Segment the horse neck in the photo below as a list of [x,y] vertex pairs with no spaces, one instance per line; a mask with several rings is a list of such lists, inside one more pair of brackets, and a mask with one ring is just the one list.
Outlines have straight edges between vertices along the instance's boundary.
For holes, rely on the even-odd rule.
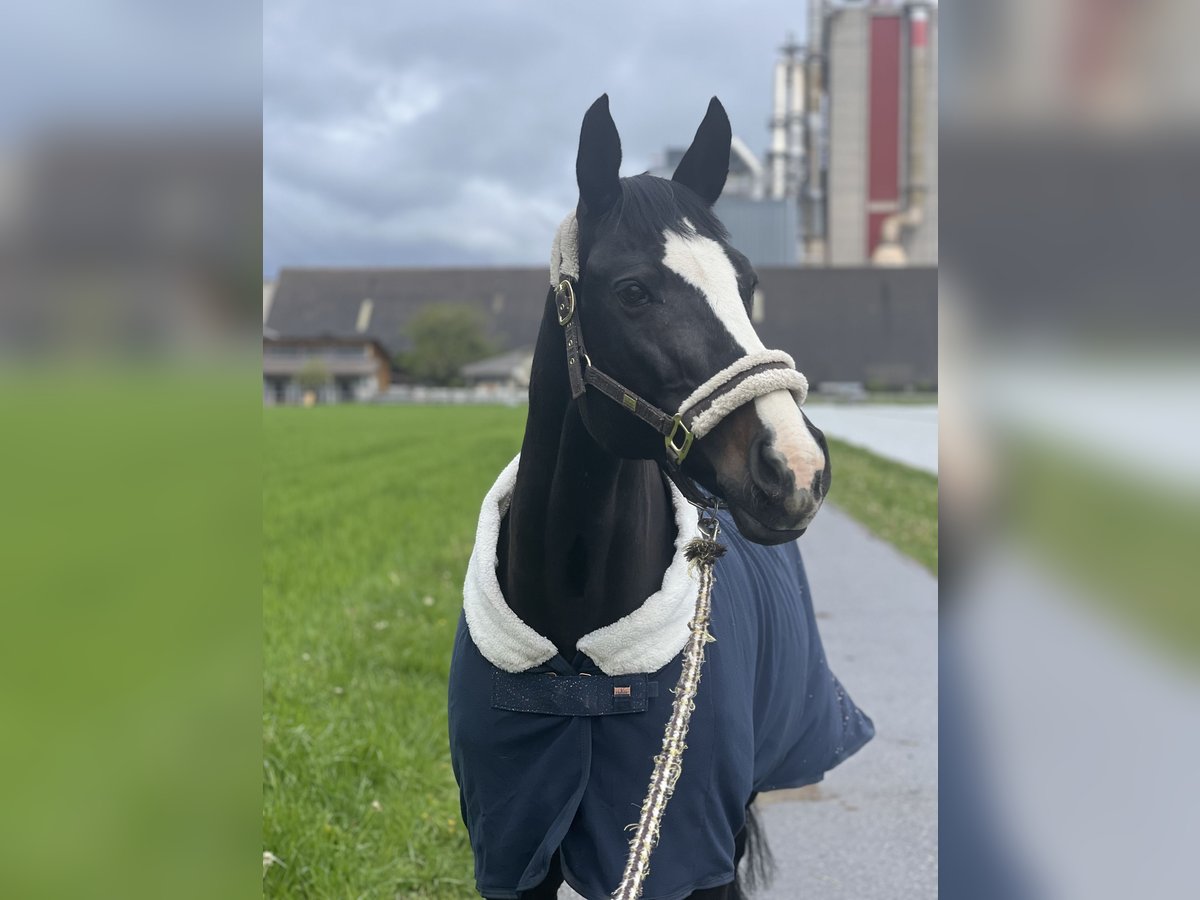
[[675,530],[672,500],[655,463],[641,460],[624,460],[608,453],[592,439],[570,394],[562,332],[549,301],[539,334],[531,375],[529,410],[513,497],[501,529],[498,574],[508,604],[524,622],[550,639],[569,662],[579,638],[630,613],[659,588],[673,553]]

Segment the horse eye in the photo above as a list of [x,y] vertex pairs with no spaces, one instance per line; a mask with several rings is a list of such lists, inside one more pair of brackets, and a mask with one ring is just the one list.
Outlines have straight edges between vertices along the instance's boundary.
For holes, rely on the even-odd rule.
[[753,304],[753,297],[758,288],[759,280],[755,274],[750,282],[749,289],[745,294],[743,298],[743,304],[748,312],[752,310]]
[[649,295],[643,286],[636,282],[627,282],[620,285],[617,290],[617,296],[622,303],[629,306],[639,306],[649,301]]

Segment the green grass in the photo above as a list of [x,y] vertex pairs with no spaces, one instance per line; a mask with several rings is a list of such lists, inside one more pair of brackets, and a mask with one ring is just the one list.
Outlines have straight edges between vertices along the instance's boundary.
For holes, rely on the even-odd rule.
[[1014,439],[1006,448],[1010,476],[1019,476],[1020,490],[1011,492],[1008,513],[1013,534],[1044,564],[1087,589],[1101,607],[1194,664],[1200,657],[1200,603],[1195,602],[1195,560],[1200,541],[1200,513],[1194,492],[1153,482],[1143,472],[1123,470],[1109,463],[1082,458],[1078,450],[1037,439]]
[[[519,446],[525,410],[488,407],[336,407],[264,410],[263,554],[264,558],[264,849],[282,860],[263,875],[266,896],[305,898],[441,898],[474,896],[471,859],[448,757],[445,693],[452,639],[461,604],[460,590],[482,496]],[[936,568],[936,480],[832,440],[835,473],[832,500],[928,566]]]
[[833,475],[829,501],[842,509],[878,536],[920,563],[936,575],[938,570],[938,482],[935,476],[885,459],[835,439],[829,439]]
[[474,897],[471,857],[460,815],[447,747],[445,697],[452,638],[461,605],[461,587],[481,497],[518,448],[525,411],[502,408],[341,408],[276,409],[264,411],[264,848],[283,860],[263,876],[266,896],[319,898]]
[[936,406],[938,402],[938,393],[931,391],[867,391],[866,396],[860,400],[850,401],[813,391],[808,396],[805,404],[839,404],[852,406],[860,402],[878,404]]

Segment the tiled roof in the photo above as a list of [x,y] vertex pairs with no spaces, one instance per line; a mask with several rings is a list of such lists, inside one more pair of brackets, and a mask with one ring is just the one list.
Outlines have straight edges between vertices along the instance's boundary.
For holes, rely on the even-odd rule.
[[[394,353],[408,348],[405,331],[414,314],[427,305],[449,302],[480,309],[490,336],[498,346],[506,349],[533,343],[549,285],[545,268],[511,269],[462,269],[285,269],[281,272],[266,327],[273,329],[280,337],[371,336]],[[364,334],[356,329],[363,300],[372,300],[371,314]]]

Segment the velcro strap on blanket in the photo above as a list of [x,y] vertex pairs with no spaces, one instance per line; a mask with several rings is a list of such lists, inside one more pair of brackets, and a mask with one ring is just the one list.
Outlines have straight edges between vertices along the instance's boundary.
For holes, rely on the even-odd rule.
[[648,681],[645,673],[611,677],[601,674],[560,675],[552,672],[532,672],[510,673],[494,667],[492,677],[492,708],[512,711],[563,716],[593,716],[645,712],[648,698],[658,695],[657,681]]

